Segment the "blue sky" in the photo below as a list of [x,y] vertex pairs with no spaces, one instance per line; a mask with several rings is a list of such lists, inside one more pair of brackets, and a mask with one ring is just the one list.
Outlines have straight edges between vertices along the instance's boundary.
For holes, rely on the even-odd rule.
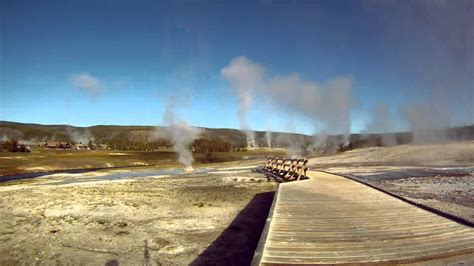
[[[219,73],[236,57],[243,56],[264,67],[267,76],[297,74],[305,80],[321,84],[340,75],[352,79],[350,116],[352,133],[363,131],[373,115],[370,110],[381,103],[391,111],[394,129],[403,130],[410,126],[400,111],[407,103],[421,102],[435,91],[447,92],[458,104],[450,105],[439,112],[450,112],[449,124],[460,124],[474,121],[473,102],[473,1],[403,1],[398,2],[348,1],[317,1],[311,4],[296,1],[280,4],[244,2],[230,4],[182,1],[177,4],[155,1],[1,1],[0,6],[1,39],[0,44],[0,120],[53,124],[67,124],[86,126],[99,124],[158,125],[168,102],[173,101],[180,116],[192,125],[219,128],[240,128],[237,116],[238,101],[229,84]],[[265,101],[262,95],[255,95],[247,117],[250,128],[257,130],[293,131],[311,134],[315,131],[314,118]],[[89,77],[98,83],[81,86],[73,83],[77,77]],[[292,120],[292,126],[288,127],[287,120]]]

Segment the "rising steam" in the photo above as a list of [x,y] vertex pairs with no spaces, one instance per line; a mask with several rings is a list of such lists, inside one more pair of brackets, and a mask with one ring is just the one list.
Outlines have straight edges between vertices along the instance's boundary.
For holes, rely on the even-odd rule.
[[228,66],[224,67],[221,71],[222,76],[229,81],[231,86],[238,96],[240,102],[238,116],[241,123],[241,129],[246,132],[248,139],[253,140],[253,136],[248,133],[248,125],[246,119],[246,115],[252,103],[252,98],[254,94],[259,94],[265,97],[272,105],[280,107],[290,113],[297,114],[309,119],[313,122],[315,129],[322,130],[334,134],[344,134],[347,139],[350,132],[350,112],[352,105],[351,91],[352,89],[352,79],[348,77],[336,77],[325,82],[321,83],[315,81],[302,79],[298,74],[265,76],[265,69],[258,64],[253,62],[245,57],[241,56],[233,59]]
[[474,7],[474,1],[408,1],[404,6],[395,1],[374,1],[369,5],[376,8],[371,11],[385,14],[379,22],[385,29],[386,36],[381,35],[380,38],[387,38],[394,50],[390,52],[401,56],[403,67],[400,73],[405,77],[410,78],[412,83],[416,83],[418,88],[415,93],[406,98],[407,102],[399,104],[399,120],[405,122],[413,135],[413,142],[418,143],[446,141],[447,133],[446,128],[455,125],[474,123],[474,111],[473,107],[474,91],[474,33],[474,24],[472,18]]
[[382,103],[378,103],[373,109],[371,113],[372,115],[370,122],[366,126],[368,133],[382,133],[380,136],[383,145],[391,146],[396,145],[396,139],[395,135],[391,134],[384,134],[387,133],[392,133],[396,131],[395,123],[392,115],[388,106]]
[[450,125],[452,117],[452,112],[446,100],[441,100],[444,98],[430,97],[423,102],[412,103],[401,108],[402,114],[409,124],[410,130],[413,134],[413,143],[427,143],[445,141],[447,132],[445,131]]
[[95,139],[88,129],[76,129],[72,127],[67,127],[66,130],[66,132],[69,137],[74,143],[79,144],[77,143],[87,144],[89,141],[90,140],[94,141]]
[[267,142],[267,146],[270,150],[272,147],[272,132],[269,130],[267,130],[265,134],[266,144]]
[[71,76],[69,80],[72,85],[77,89],[85,92],[89,94],[91,98],[95,99],[100,93],[102,89],[102,87],[100,81],[95,77],[87,73],[83,73],[79,74],[76,74]]
[[254,92],[258,87],[262,80],[264,69],[260,66],[252,62],[245,57],[241,56],[233,59],[228,66],[224,67],[221,71],[221,74],[230,84],[239,101],[239,105],[237,114],[241,129],[246,134],[248,147],[256,147],[254,132],[251,130],[247,121],[247,114],[252,105]]
[[172,143],[174,151],[178,153],[179,156],[178,161],[184,165],[186,171],[193,171],[192,164],[194,159],[190,150],[189,147],[194,140],[201,134],[201,130],[195,127],[190,126],[184,121],[178,118],[177,117],[172,107],[173,106],[168,105],[164,114],[163,115],[163,123],[167,128],[168,133]]

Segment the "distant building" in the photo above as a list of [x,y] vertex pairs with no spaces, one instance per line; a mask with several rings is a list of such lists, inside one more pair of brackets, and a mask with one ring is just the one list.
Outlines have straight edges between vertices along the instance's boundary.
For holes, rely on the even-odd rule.
[[71,143],[69,142],[58,142],[53,141],[49,142],[46,142],[44,146],[45,148],[52,149],[71,149],[72,147]]
[[58,149],[59,147],[60,142],[59,144],[59,142],[55,142],[51,141],[52,142],[45,142],[44,147],[50,149]]
[[88,146],[84,144],[80,143],[79,144],[75,144],[75,146],[74,146],[76,150],[87,150],[88,148]]
[[59,147],[59,148],[66,149],[70,149],[72,148],[72,144],[69,142],[60,142]]

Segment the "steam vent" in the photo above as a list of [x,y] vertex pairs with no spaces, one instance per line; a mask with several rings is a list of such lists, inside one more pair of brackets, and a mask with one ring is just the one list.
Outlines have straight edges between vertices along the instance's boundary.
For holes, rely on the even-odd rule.
[[272,205],[266,224],[252,262],[253,265],[261,265],[314,264],[318,265],[339,264],[371,264],[456,265],[474,265],[474,231],[471,226],[459,223],[413,205],[376,189],[347,178],[327,173],[310,171],[307,180],[280,184]]

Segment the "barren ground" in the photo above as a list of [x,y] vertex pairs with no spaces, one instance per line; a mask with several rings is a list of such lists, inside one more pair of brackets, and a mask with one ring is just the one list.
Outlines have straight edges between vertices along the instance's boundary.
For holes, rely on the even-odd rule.
[[182,265],[186,264],[203,265],[215,264],[228,265],[244,265],[250,262],[272,201],[275,184],[259,174],[252,173],[242,161],[236,169],[236,164],[222,164],[220,170],[210,169],[197,171],[197,173],[168,176],[157,170],[155,176],[150,168],[138,170],[106,170],[75,174],[55,174],[33,179],[1,183],[0,191],[0,265],[20,264],[29,265],[37,263],[43,265],[60,264],[105,265],[133,265],[149,263],[156,265]]
[[456,142],[432,145],[404,145],[388,147],[359,149],[333,156],[310,159],[310,163],[313,169],[320,169],[335,173],[352,176],[364,179],[368,182],[382,188],[411,200],[455,215],[474,223],[474,141]]

